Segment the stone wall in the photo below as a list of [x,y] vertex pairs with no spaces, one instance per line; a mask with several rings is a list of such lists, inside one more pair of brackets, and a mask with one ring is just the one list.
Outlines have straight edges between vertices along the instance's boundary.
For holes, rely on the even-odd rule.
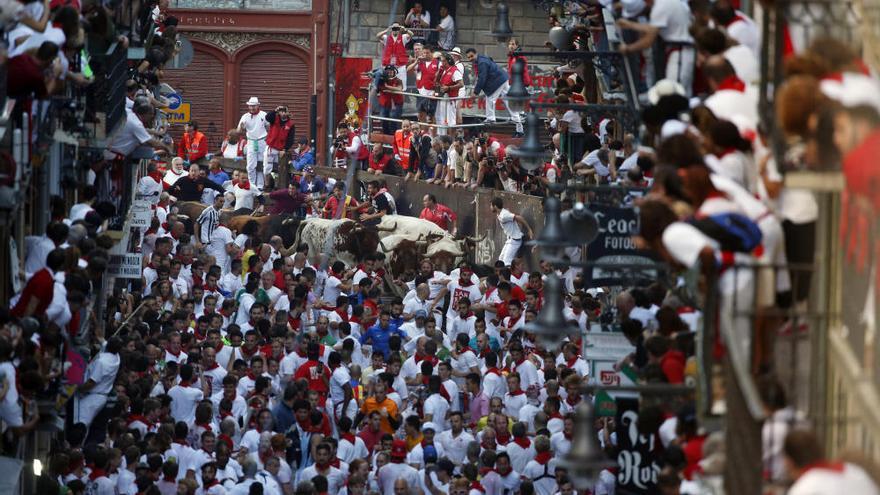
[[[499,44],[490,36],[495,19],[495,8],[488,8],[481,6],[479,0],[457,1],[455,17],[457,45],[463,50],[473,47],[500,62],[506,60],[506,45]],[[344,56],[353,57],[369,57],[376,58],[380,53],[374,36],[380,31],[388,26],[388,16],[393,4],[393,0],[360,0],[357,10],[352,10],[349,42],[344,44]],[[547,39],[548,26],[546,13],[527,0],[510,0],[508,3],[511,26],[526,51],[542,50]],[[402,22],[405,15],[405,0],[399,0],[395,19]],[[338,22],[342,16],[334,16],[334,21]]]

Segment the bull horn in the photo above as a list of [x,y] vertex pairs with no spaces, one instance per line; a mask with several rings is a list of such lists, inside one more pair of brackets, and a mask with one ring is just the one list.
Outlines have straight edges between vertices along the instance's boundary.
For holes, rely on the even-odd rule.
[[377,226],[376,229],[378,231],[390,232],[396,230],[397,224],[398,223],[394,222],[392,227],[383,227]]
[[388,250],[386,246],[384,244],[382,239],[381,238],[378,242],[378,243],[381,248],[383,252],[387,252]]

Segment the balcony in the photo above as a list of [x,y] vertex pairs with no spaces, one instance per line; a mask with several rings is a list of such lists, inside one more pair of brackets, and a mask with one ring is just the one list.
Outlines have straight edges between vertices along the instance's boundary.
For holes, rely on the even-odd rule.
[[311,0],[175,0],[172,8],[181,9],[216,10],[255,10],[278,11],[312,11],[312,4]]

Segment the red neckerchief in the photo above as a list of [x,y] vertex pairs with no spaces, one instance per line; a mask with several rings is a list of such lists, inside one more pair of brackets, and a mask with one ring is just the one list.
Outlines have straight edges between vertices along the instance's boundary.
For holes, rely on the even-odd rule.
[[525,436],[521,437],[515,438],[514,437],[513,442],[518,445],[523,449],[527,449],[531,446],[531,442],[529,438]]
[[128,417],[127,424],[130,424],[136,421],[139,421],[144,424],[148,426],[151,425],[149,421],[145,416],[141,415],[137,414],[139,415],[131,415]]
[[208,431],[212,431],[212,425],[209,423],[196,423],[196,427],[197,426],[201,427]]
[[574,394],[576,395],[570,395],[566,397],[565,401],[569,406],[574,407],[578,404],[579,404],[581,400],[581,396],[578,394]]
[[469,351],[475,354],[476,356],[477,352],[469,346],[465,346],[462,350],[460,354],[462,354]]
[[496,431],[496,444],[500,445],[505,446],[511,442],[512,436],[508,430],[504,430],[503,432]]
[[521,389],[520,389],[516,391],[509,391],[508,394],[509,395],[513,397],[518,396],[525,394],[525,392]]
[[415,364],[419,364],[422,361],[426,360],[434,366],[436,366],[439,360],[434,356],[430,356],[422,354],[417,351],[414,355],[414,360]]
[[551,452],[547,451],[549,452],[544,452],[538,453],[535,457],[535,461],[542,465],[544,465],[548,463],[553,456]]
[[571,359],[566,361],[567,368],[573,368],[573,367],[577,361],[581,356],[579,355],[577,355]]
[[[478,357],[483,358],[484,358],[491,352],[491,348],[487,345],[487,346],[479,351],[478,356]],[[498,368],[492,368],[495,369],[495,373],[499,375],[500,377],[500,374],[497,369]]]
[[460,315],[460,316],[462,320],[466,320],[475,315],[474,314],[472,311],[464,315]]
[[178,358],[179,358],[182,351],[180,350],[179,350],[176,352],[172,351],[169,345],[168,347],[167,345],[166,350],[167,352]]
[[242,182],[239,182],[236,186],[241,189],[246,190],[250,190],[250,183],[248,182],[243,185]]
[[93,469],[89,475],[89,479],[92,481],[102,477],[107,477],[108,472],[102,469],[96,468],[94,469]]
[[355,435],[350,432],[346,432],[348,433],[341,433],[339,437],[343,440],[347,440],[349,442],[353,445],[355,444],[356,440],[356,439]]
[[219,368],[219,364],[215,361],[212,366],[209,367],[204,370],[206,371],[210,371]]
[[431,443],[427,443],[427,440],[423,439],[420,443],[423,449],[428,446],[433,445],[433,440]]
[[149,173],[148,176],[158,183],[161,184],[162,180],[162,175],[157,171],[155,172]]
[[[487,370],[487,374],[494,374],[500,377],[502,374],[498,368],[496,367],[492,367]],[[482,350],[481,352],[481,357],[482,355]]]
[[727,23],[723,26],[728,27],[734,23],[740,21],[746,21],[746,18],[739,14],[740,13],[735,13],[734,17]]
[[573,440],[573,433],[569,434],[570,433],[565,433],[564,429],[563,431],[563,435],[566,440],[571,441]]
[[335,467],[338,469],[341,469],[340,459],[339,458],[335,458],[329,462],[330,466]]
[[512,466],[507,466],[503,471],[499,468],[496,469],[496,471],[501,477],[505,477],[509,475],[513,470]]
[[296,317],[290,316],[288,318],[288,325],[295,331],[300,329],[301,328],[301,324],[302,322],[300,317]]
[[315,466],[316,468],[319,473],[322,472],[326,471],[331,467],[331,463],[317,463],[316,461]]
[[560,412],[558,411],[549,416],[548,421],[554,418],[562,420],[564,419]]
[[488,446],[485,442],[485,440],[482,440],[480,444],[483,449],[488,450],[493,450],[493,451],[497,449],[497,443],[495,448]]
[[170,483],[176,484],[177,483],[176,479],[172,476],[163,476],[163,481]]
[[209,482],[204,482],[204,487],[202,488],[206,491],[214,486],[216,486],[220,484],[218,480],[214,479]]
[[239,349],[243,357],[247,358],[249,362],[250,358],[257,354],[258,348],[256,345],[252,351],[247,351],[246,347],[242,345]]
[[483,478],[490,473],[495,471],[494,469],[486,467],[483,467],[479,469],[479,474],[481,478]]
[[221,433],[221,434],[217,436],[217,440],[226,443],[229,448],[232,449],[233,445],[233,443],[232,439],[228,435]]
[[732,90],[744,93],[746,87],[745,83],[741,80],[735,75],[730,75],[719,83],[716,91],[725,90]]
[[523,274],[524,273],[522,270],[518,271],[515,271],[511,270],[511,277],[519,279]]
[[184,388],[188,387],[193,383],[190,381],[186,380],[182,380],[179,384],[180,387]]
[[174,233],[175,232],[169,232],[170,237],[174,239],[175,240],[179,240],[179,235]]
[[347,322],[349,321],[348,314],[347,310],[342,308],[337,308],[333,311],[335,311],[335,313],[339,315],[342,320],[342,321]]

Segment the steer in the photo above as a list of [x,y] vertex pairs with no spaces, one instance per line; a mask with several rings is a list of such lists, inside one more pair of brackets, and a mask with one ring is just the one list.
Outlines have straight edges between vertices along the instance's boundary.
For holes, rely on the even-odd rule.
[[419,238],[426,239],[432,235],[439,237],[447,236],[449,233],[430,221],[414,217],[399,215],[384,215],[379,225],[379,229],[388,229],[394,226],[393,230],[387,230],[386,233],[380,233],[380,237],[386,237],[393,234],[401,234],[411,239],[415,239]]
[[[350,267],[361,261],[366,254],[377,252],[379,245],[379,232],[385,229],[365,226],[348,219],[331,219],[309,218],[300,223],[295,239],[295,244],[306,243],[310,253],[319,253],[326,254],[329,260],[336,259],[342,261]],[[328,242],[328,238],[333,240]],[[390,228],[394,228],[393,224]]]

